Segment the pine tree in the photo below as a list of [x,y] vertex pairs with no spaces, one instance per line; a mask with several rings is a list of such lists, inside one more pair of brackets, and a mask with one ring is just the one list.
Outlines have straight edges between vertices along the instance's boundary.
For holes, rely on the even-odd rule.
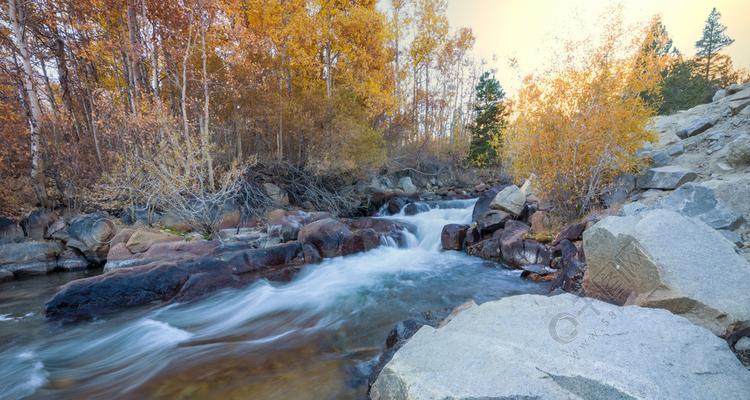
[[701,62],[704,72],[704,76],[706,80],[712,80],[711,75],[711,64],[712,60],[720,50],[734,42],[734,40],[725,34],[727,27],[719,22],[721,15],[716,8],[713,8],[706,21],[703,31],[703,35],[701,39],[696,42],[697,56],[702,58]]
[[496,157],[496,152],[491,143],[492,139],[499,134],[505,123],[503,116],[505,107],[503,101],[505,94],[501,85],[489,71],[482,74],[476,88],[476,102],[474,106],[475,119],[470,129],[472,135],[470,149],[470,159],[473,164],[478,166],[482,166],[486,165]]

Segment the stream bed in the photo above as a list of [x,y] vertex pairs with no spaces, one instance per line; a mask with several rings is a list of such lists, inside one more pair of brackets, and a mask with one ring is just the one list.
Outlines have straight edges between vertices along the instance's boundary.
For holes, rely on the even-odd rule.
[[517,294],[546,292],[546,286],[520,279],[520,273],[462,253],[440,250],[440,231],[445,224],[470,222],[473,200],[446,205],[434,204],[431,210],[411,216],[391,216],[416,227],[416,235],[410,235],[408,248],[384,246],[369,252],[326,260],[318,265],[308,265],[289,283],[274,283],[262,280],[245,288],[221,291],[192,303],[128,310],[95,321],[71,324],[46,321],[41,308],[61,284],[87,275],[83,273],[66,273],[0,284],[0,399],[32,398],[44,399],[366,399],[367,379],[395,322],[410,318],[428,318],[435,313],[447,313],[454,307],[471,299],[479,303]]

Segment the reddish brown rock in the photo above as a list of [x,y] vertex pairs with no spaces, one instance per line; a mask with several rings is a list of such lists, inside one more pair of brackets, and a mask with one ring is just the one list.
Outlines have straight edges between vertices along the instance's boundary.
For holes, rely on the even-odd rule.
[[441,240],[442,248],[446,250],[462,250],[465,242],[467,230],[469,229],[469,225],[453,224],[448,224],[443,227],[441,235]]
[[552,243],[553,246],[559,244],[563,240],[576,241],[582,239],[582,234],[586,228],[587,225],[585,221],[582,223],[576,223],[566,226],[563,230],[558,233]]

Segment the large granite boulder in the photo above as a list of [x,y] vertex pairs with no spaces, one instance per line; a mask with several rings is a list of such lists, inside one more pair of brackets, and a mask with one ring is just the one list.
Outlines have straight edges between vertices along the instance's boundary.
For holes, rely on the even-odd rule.
[[704,222],[715,229],[736,229],[744,220],[742,216],[718,200],[713,189],[699,184],[689,183],[680,187],[667,197],[658,202],[657,207],[676,211],[684,215],[697,218]]
[[128,268],[152,263],[158,261],[177,261],[181,260],[186,261],[197,258],[210,256],[218,254],[219,250],[223,244],[217,240],[192,240],[190,241],[167,241],[152,243],[146,251],[134,253],[129,250],[125,243],[121,242],[113,244],[110,248],[107,256],[107,260],[104,269],[105,272],[123,268]]
[[685,183],[695,180],[697,176],[694,172],[682,167],[676,166],[663,166],[665,167],[652,168],[648,170],[642,175],[638,177],[637,182],[638,189],[652,189],[673,190]]
[[728,148],[726,158],[730,165],[734,167],[741,167],[750,165],[750,134],[743,134],[734,139],[733,141],[727,144]]
[[117,229],[113,219],[106,214],[97,211],[97,213],[80,215],[73,218],[62,228],[54,232],[50,232],[50,236],[54,239],[62,241],[69,248],[76,249],[90,261],[94,263],[100,263],[105,260],[109,249],[111,239],[115,236]]
[[718,232],[699,220],[687,217],[672,211],[657,209],[626,217],[607,217],[583,233],[587,270],[584,279],[584,289],[587,295],[619,304],[635,304],[647,307],[664,308],[681,315],[719,335],[726,335],[750,320],[750,303],[747,299],[750,292],[750,264],[734,251],[734,245]]
[[510,185],[499,191],[490,204],[490,208],[507,212],[511,214],[512,216],[517,217],[522,213],[526,200],[526,196],[516,185]]
[[724,341],[710,332],[666,311],[632,306],[623,308],[599,301],[563,294],[558,296],[520,295],[486,303],[463,311],[440,329],[423,326],[393,355],[371,387],[370,396],[373,400],[398,399],[410,400],[423,399],[661,399],[668,400],[745,398],[750,391],[750,372],[743,367]]

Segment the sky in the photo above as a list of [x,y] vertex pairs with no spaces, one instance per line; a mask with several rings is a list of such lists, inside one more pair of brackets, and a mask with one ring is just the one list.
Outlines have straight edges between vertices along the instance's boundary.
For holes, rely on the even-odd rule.
[[[475,55],[488,61],[488,66],[497,69],[497,77],[511,95],[519,88],[522,76],[543,70],[553,58],[548,55],[559,50],[560,39],[595,34],[597,28],[595,20],[614,5],[622,4],[625,23],[629,25],[647,22],[654,14],[661,14],[663,21],[677,48],[686,56],[694,56],[696,41],[700,38],[705,21],[712,8],[716,6],[722,15],[721,21],[728,27],[727,34],[736,41],[723,51],[732,57],[736,66],[750,69],[750,0],[624,0],[620,1],[600,0],[449,0],[448,17],[452,28],[470,27],[476,36]],[[510,68],[508,61],[512,56],[518,60],[518,68]]]

